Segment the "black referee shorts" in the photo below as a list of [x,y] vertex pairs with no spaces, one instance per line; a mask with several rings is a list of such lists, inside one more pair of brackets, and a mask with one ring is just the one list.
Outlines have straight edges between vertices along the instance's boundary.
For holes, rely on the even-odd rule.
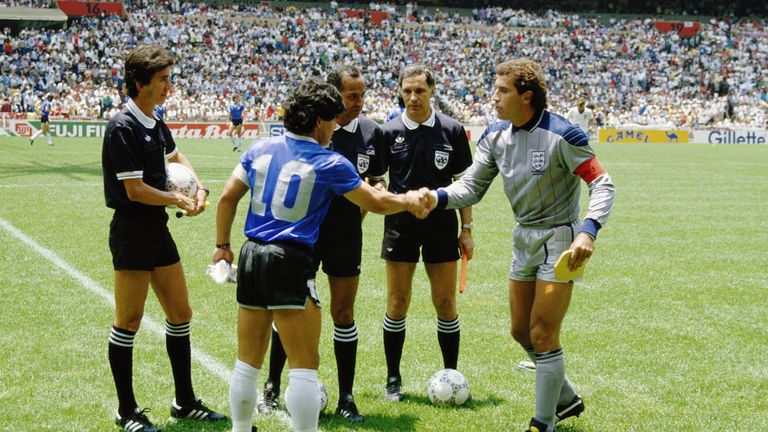
[[110,224],[109,244],[113,259],[113,270],[132,270],[151,271],[158,267],[166,266],[177,263],[180,259],[176,245],[167,227],[168,216],[164,209],[160,211],[148,214],[128,214],[116,211]]
[[440,263],[454,261],[459,258],[458,239],[458,222],[455,210],[434,211],[424,220],[417,219],[409,213],[402,213],[385,216],[385,230],[382,243],[381,258],[389,261],[406,262],[419,262],[420,249],[422,260],[426,263]]
[[308,297],[319,307],[320,303],[315,286],[315,272],[310,247],[289,241],[271,243],[267,243],[254,239],[250,239],[242,245],[238,262],[237,293],[237,301],[240,306],[257,309],[305,309]]
[[315,270],[319,269],[321,262],[323,272],[333,277],[348,277],[360,275],[362,244],[362,229],[359,215],[356,220],[352,218],[326,218],[320,228],[318,240],[315,245],[313,252]]

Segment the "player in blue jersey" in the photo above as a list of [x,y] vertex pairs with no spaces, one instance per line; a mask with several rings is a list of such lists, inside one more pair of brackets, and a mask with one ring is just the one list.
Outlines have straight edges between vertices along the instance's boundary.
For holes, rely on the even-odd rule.
[[47,142],[49,146],[53,146],[49,122],[49,117],[52,111],[52,107],[53,95],[48,94],[42,104],[40,110],[41,120],[41,126],[40,130],[35,133],[30,139],[30,145],[32,145],[37,137],[42,134],[45,134],[47,138]]
[[[352,395],[357,357],[358,331],[354,316],[354,306],[359,284],[363,238],[362,227],[363,213],[360,208],[342,196],[334,198],[321,228],[318,240],[313,251],[316,266],[320,266],[327,275],[330,289],[331,315],[334,325],[333,337],[338,379],[339,398],[335,412],[351,422],[359,422],[365,419],[359,412]],[[328,148],[341,154],[357,167],[358,174],[376,188],[386,189],[381,162],[381,143],[382,133],[376,122],[360,114],[363,108],[366,85],[362,72],[355,66],[345,65],[331,71],[326,78],[341,94],[345,109],[336,119],[337,125]],[[277,408],[280,392],[281,375],[286,359],[278,333],[273,331],[269,362],[269,375],[258,407],[259,413],[268,413]]]
[[323,148],[330,140],[336,124],[335,117],[344,111],[341,96],[333,85],[311,78],[301,84],[285,101],[285,135],[257,141],[245,152],[225,186],[217,207],[216,227],[217,233],[213,261],[225,260],[231,263],[234,258],[230,243],[232,225],[239,201],[250,190],[250,203],[244,230],[247,240],[241,249],[238,261],[238,353],[230,384],[230,401],[234,432],[249,432],[257,399],[257,385],[266,351],[273,320],[278,330],[289,362],[288,385],[285,398],[295,431],[316,431],[320,405],[317,375],[319,363],[320,303],[315,286],[315,268],[311,252],[333,197],[341,195],[363,209],[384,214],[409,211],[418,217],[425,217],[425,201],[420,193],[413,191],[397,195],[374,188],[362,180],[356,169],[344,156]]
[[243,129],[243,115],[245,108],[244,104],[242,103],[239,95],[233,95],[233,103],[229,108],[229,119],[231,123],[228,130],[228,135],[233,147],[232,151],[240,151],[242,143]]
[[[493,99],[500,119],[510,121],[511,127],[497,127],[478,143],[472,166],[457,182],[429,194],[431,206],[438,208],[459,208],[477,203],[484,195],[497,175],[501,175],[507,197],[512,207],[516,223],[513,234],[513,254],[508,283],[512,336],[524,349],[536,366],[535,416],[531,419],[527,432],[553,432],[556,423],[566,418],[580,415],[584,410],[584,403],[565,374],[565,354],[560,342],[560,330],[571,299],[574,281],[562,281],[555,277],[554,264],[561,253],[567,250],[573,251],[568,266],[574,269],[580,266],[592,255],[598,230],[606,223],[615,197],[615,189],[610,176],[599,162],[583,131],[562,117],[547,110],[547,89],[543,71],[537,63],[527,59],[516,59],[498,65]],[[580,185],[582,181],[589,186],[589,204],[583,223],[579,221]]]
[[133,432],[158,432],[146,415],[147,409],[139,409],[133,390],[133,349],[135,337],[139,329],[150,284],[166,316],[165,340],[174,380],[175,396],[170,409],[172,418],[221,421],[227,417],[209,409],[196,397],[192,386],[190,333],[192,312],[189,302],[189,294],[176,245],[167,227],[168,217],[165,206],[175,205],[188,212],[188,216],[194,216],[204,211],[207,192],[195,175],[199,189],[194,200],[183,194],[166,191],[166,160],[192,167],[189,161],[177,148],[170,131],[163,121],[153,118],[153,107],[164,102],[170,89],[171,68],[174,62],[171,54],[157,46],[141,46],[129,52],[125,64],[125,80],[129,98],[122,110],[111,119],[105,131],[102,156],[106,205],[114,210],[109,233],[109,244],[113,259],[115,315],[108,342],[108,358],[116,389],[119,405],[115,421],[122,429]]

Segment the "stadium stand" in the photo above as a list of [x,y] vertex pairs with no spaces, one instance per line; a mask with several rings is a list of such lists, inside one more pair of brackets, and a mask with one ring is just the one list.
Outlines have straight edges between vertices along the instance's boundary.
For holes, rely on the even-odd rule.
[[[489,7],[462,10],[425,8],[410,2],[404,6],[373,2],[364,9],[349,9],[346,5],[325,3],[299,9],[293,5],[263,2],[241,5],[211,5],[174,0],[160,3],[141,1],[125,2],[127,16],[70,17],[67,29],[4,29],[0,57],[0,102],[9,101],[14,113],[31,113],[47,93],[55,94],[54,117],[109,118],[121,105],[122,53],[139,44],[157,43],[170,48],[179,61],[174,69],[174,92],[167,102],[168,120],[224,120],[231,93],[241,94],[250,111],[258,110],[262,121],[277,120],[279,96],[288,93],[286,89],[308,76],[323,76],[329,68],[344,61],[362,65],[369,80],[366,114],[381,121],[396,103],[397,73],[404,64],[424,61],[438,73],[438,108],[471,125],[493,121],[492,90],[494,65],[515,56],[532,57],[544,66],[551,87],[550,108],[563,114],[581,96],[594,105],[599,125],[614,126],[631,123],[696,128],[765,127],[768,83],[768,31],[765,18],[689,17],[690,22],[654,14],[642,18],[613,15],[579,14],[545,10],[534,13],[515,8]],[[48,1],[26,0],[0,3],[0,8],[50,6]]]

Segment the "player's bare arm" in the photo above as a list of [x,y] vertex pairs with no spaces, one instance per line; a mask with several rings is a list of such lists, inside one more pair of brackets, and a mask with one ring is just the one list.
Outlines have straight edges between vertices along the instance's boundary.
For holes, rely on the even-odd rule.
[[592,256],[594,248],[594,240],[591,235],[585,232],[580,232],[575,238],[570,247],[573,252],[569,261],[569,267],[571,270],[575,270],[583,264]]
[[216,247],[213,253],[212,260],[215,263],[223,259],[231,264],[234,259],[234,255],[230,246],[231,229],[236,213],[238,203],[248,191],[248,187],[238,178],[232,175],[227,182],[217,204],[216,223],[216,245],[227,247]]
[[419,191],[410,191],[405,194],[396,195],[389,192],[376,189],[365,182],[361,182],[360,186],[344,195],[347,199],[362,208],[375,213],[382,214],[393,214],[408,211],[418,218],[423,219],[428,215],[429,211],[426,207],[426,202],[423,198],[423,192]]
[[141,179],[127,179],[123,181],[127,196],[131,201],[135,201],[143,204],[160,206],[169,205],[174,205],[185,211],[192,212],[197,208],[195,201],[178,192],[169,192],[160,190],[148,185]]
[[[472,259],[474,248],[474,243],[472,235],[472,207],[468,206],[459,210],[461,222],[461,231],[458,240],[460,252],[462,255],[466,255],[468,260]],[[424,200],[427,200],[426,196]],[[426,204],[430,204],[427,201]]]

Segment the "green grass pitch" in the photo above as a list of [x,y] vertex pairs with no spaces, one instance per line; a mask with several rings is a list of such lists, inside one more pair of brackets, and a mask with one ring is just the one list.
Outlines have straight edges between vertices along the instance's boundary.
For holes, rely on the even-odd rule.
[[[587,404],[585,413],[558,426],[560,432],[768,430],[768,283],[768,145],[599,144],[594,147],[618,188],[611,220],[601,232],[583,282],[577,286],[563,332],[568,374]],[[0,431],[111,431],[116,398],[106,356],[108,333],[113,314],[110,297],[113,281],[106,234],[111,212],[104,206],[100,162],[101,144],[99,139],[57,139],[54,148],[39,140],[32,148],[24,138],[0,138]],[[470,263],[468,290],[458,298],[463,333],[459,367],[469,379],[474,400],[461,408],[432,407],[426,395],[426,380],[442,366],[436,339],[436,321],[423,268],[417,270],[402,365],[407,402],[392,405],[382,401],[386,373],[380,333],[385,304],[384,263],[378,258],[383,217],[369,214],[365,221],[364,262],[355,316],[361,333],[355,398],[367,421],[353,426],[329,414],[320,418],[323,431],[523,431],[533,413],[534,374],[513,368],[525,355],[508,334],[509,321],[506,291],[513,217],[498,182],[474,211],[476,255]],[[235,315],[234,286],[216,286],[204,273],[214,246],[214,208],[196,218],[172,219],[169,223],[181,253],[195,315],[191,329],[196,359],[192,372],[198,395],[214,408],[228,413],[228,376],[235,359]],[[151,408],[150,417],[167,431],[224,431],[228,427],[168,422],[168,408],[173,395],[171,374],[162,339],[151,326],[164,321],[161,309],[150,293],[145,321],[135,343],[135,392],[141,406]],[[238,157],[226,141],[179,141],[210,190],[213,206]],[[331,322],[326,312],[323,324],[320,377],[329,391],[331,409],[337,398]],[[260,431],[289,431],[284,417],[255,417]],[[326,279],[318,274],[321,298],[328,300]],[[246,207],[241,207],[235,226],[240,228]]]

